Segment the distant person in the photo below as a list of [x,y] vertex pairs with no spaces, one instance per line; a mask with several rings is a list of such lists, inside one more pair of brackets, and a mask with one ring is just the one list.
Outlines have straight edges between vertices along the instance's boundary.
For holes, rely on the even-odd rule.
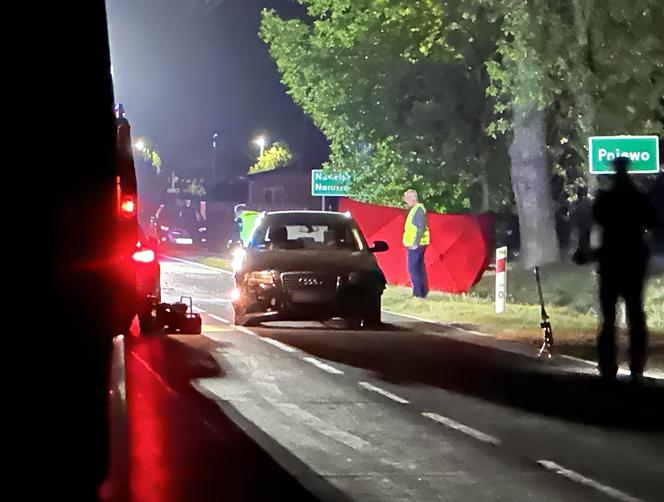
[[246,205],[242,204],[239,204],[234,207],[234,212],[233,229],[231,239],[231,243],[236,243],[241,240],[242,224],[241,213],[247,209]]
[[411,189],[404,193],[404,200],[410,210],[405,222],[403,236],[403,244],[407,250],[408,270],[413,288],[413,296],[417,298],[425,298],[428,294],[428,282],[424,260],[426,249],[430,242],[430,232],[427,217],[426,210],[423,204],[418,201],[418,195],[415,190]]
[[630,369],[632,380],[637,381],[642,377],[647,358],[647,329],[643,303],[643,293],[649,250],[644,237],[645,230],[655,225],[655,210],[648,197],[637,188],[628,174],[629,159],[620,156],[613,162],[616,172],[610,190],[600,192],[593,208],[593,217],[602,230],[602,243],[597,253],[599,265],[600,289],[599,293],[602,316],[602,324],[597,341],[599,368],[602,378],[613,381],[617,372],[615,336],[616,303],[621,296],[625,302],[630,335]]
[[241,241],[244,246],[248,246],[252,235],[255,224],[261,213],[257,211],[249,210],[245,204],[237,204],[234,209],[234,224],[231,242],[232,244]]

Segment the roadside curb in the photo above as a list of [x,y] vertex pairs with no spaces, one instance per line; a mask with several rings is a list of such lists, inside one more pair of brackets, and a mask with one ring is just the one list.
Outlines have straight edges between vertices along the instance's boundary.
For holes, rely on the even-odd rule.
[[[522,356],[545,363],[553,364],[564,371],[573,371],[580,370],[585,373],[589,369],[593,369],[597,368],[597,362],[565,354],[556,354],[555,352],[550,360],[542,359],[535,353],[536,349],[532,349],[528,346],[518,342],[496,339],[492,334],[470,330],[457,326],[452,323],[447,323],[395,312],[387,310],[383,310],[383,312],[394,316],[443,327],[458,331],[464,334],[473,335],[473,339],[465,340],[466,342],[497,350],[503,351]],[[644,375],[646,378],[656,380],[664,380],[664,372],[657,370],[647,370]],[[565,367],[560,366],[564,364],[569,365],[570,362],[574,363],[579,366],[575,368]],[[618,373],[621,375],[629,375],[629,372],[621,368]],[[428,335],[437,336],[445,336],[445,335],[433,333],[427,333]]]

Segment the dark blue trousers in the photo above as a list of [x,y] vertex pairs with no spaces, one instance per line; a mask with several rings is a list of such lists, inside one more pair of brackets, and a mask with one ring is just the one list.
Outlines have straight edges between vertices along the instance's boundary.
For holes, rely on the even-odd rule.
[[408,271],[413,287],[413,297],[425,298],[428,293],[428,281],[426,273],[424,257],[426,249],[426,246],[419,246],[417,249],[407,249],[408,267]]

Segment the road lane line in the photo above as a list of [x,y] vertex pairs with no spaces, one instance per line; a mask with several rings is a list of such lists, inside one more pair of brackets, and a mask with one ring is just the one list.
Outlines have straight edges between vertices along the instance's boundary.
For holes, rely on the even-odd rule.
[[146,361],[133,351],[129,352],[148,372],[154,376],[154,377],[171,395],[179,397],[179,394],[162,378],[160,374],[155,371]]
[[294,353],[298,351],[294,348],[288,345],[278,341],[271,338],[260,337],[260,339],[264,342],[272,345],[278,348],[283,351],[291,353]]
[[245,327],[237,325],[232,325],[233,329],[252,336],[258,337],[258,335],[252,331]]
[[362,381],[358,384],[367,390],[377,393],[385,397],[401,404],[409,404],[409,400],[402,398],[399,396],[367,382]]
[[344,373],[343,371],[336,368],[332,366],[322,362],[315,358],[311,357],[304,357],[303,360],[311,364],[328,373],[335,375],[343,375]]
[[430,319],[423,318],[406,314],[399,313],[388,310],[383,309],[382,312],[383,312],[396,317],[400,317],[414,320],[430,324],[433,324],[446,327],[446,328],[459,330],[465,332],[475,335],[485,337],[493,337],[493,335],[472,330],[468,329],[448,323],[443,322]]
[[166,255],[161,255],[161,256],[170,260],[178,261],[184,263],[196,266],[202,268],[210,270],[223,274],[233,275],[233,273],[229,271],[219,268],[210,266],[196,262]]
[[[558,355],[558,357],[572,361],[588,365],[590,369],[597,370],[597,362],[583,359],[565,354]],[[664,372],[657,370],[646,370],[644,373],[644,377],[657,380],[664,380]],[[622,376],[630,376],[631,374],[629,370],[622,368],[618,368],[618,374]]]
[[502,444],[500,440],[494,437],[475,429],[438,414],[428,412],[424,412],[421,414],[425,417],[435,421],[459,432],[461,432],[480,441],[492,444],[498,446]]
[[220,322],[230,324],[232,323],[228,320],[220,316],[218,316],[214,314],[208,314],[208,316]]
[[566,468],[550,460],[538,460],[537,463],[542,466],[566,478],[594,489],[614,499],[624,502],[641,502],[640,499],[631,496],[611,487],[602,484],[590,478],[588,478],[576,472]]

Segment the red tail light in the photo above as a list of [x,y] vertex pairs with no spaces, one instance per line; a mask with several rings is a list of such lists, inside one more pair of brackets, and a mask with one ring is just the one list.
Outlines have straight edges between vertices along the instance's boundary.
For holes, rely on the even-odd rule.
[[120,206],[120,210],[123,215],[128,217],[136,215],[136,203],[133,198],[127,197],[122,200]]
[[151,249],[141,249],[133,253],[133,260],[140,263],[153,263],[156,259],[156,253]]

